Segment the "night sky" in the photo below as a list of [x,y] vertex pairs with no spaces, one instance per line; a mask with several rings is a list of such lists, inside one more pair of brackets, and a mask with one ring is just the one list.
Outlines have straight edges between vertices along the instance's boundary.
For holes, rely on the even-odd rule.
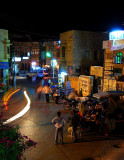
[[124,28],[123,23],[124,25],[124,12],[123,7],[120,3],[118,8],[117,4],[113,5],[107,6],[107,5],[104,1],[104,4],[97,4],[93,2],[93,5],[92,3],[88,1],[89,4],[85,4],[82,0],[78,4],[74,3],[70,5],[67,1],[60,1],[55,3],[54,1],[50,2],[47,2],[41,1],[41,3],[37,2],[38,3],[27,4],[27,5],[22,2],[18,4],[18,3],[12,5],[10,2],[10,8],[3,11],[0,11],[0,28],[9,30],[9,33],[13,33],[28,34],[35,36],[33,37],[38,37],[42,38],[43,37],[50,38],[59,37],[60,33],[70,30],[96,31],[97,32],[105,32],[117,29],[122,29]]

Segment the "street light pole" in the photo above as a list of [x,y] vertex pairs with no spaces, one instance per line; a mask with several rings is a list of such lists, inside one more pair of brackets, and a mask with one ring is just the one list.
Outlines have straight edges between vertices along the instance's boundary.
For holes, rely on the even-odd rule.
[[16,88],[16,78],[15,65],[15,50],[14,53],[14,74],[13,78],[14,84],[15,90]]
[[54,69],[53,56],[53,49],[52,52],[52,61],[53,73],[53,84],[55,84],[54,77]]

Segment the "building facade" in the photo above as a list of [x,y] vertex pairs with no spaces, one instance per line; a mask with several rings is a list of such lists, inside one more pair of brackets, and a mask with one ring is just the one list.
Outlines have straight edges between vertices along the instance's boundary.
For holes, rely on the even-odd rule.
[[59,69],[60,59],[60,42],[58,41],[48,41],[50,42],[46,42],[46,65],[50,67],[52,67],[53,64],[55,69],[56,68]]
[[14,46],[14,52],[15,52],[13,55],[14,58],[14,55],[15,54],[16,68],[18,68],[20,72],[21,71],[30,71],[30,68],[33,68],[40,65],[39,62],[40,53],[39,42],[12,42],[12,43]]
[[103,87],[103,91],[112,90],[123,90],[124,92],[124,57],[124,31],[118,31],[116,32],[110,32],[109,35],[109,40],[105,41],[103,41],[103,49],[105,49],[105,53],[104,70]]
[[[57,41],[41,42],[18,42],[14,41],[12,43],[14,47],[14,52],[12,57],[16,56],[15,57],[16,69],[17,70],[24,72],[27,72],[33,70],[34,70],[39,67],[47,67],[47,66],[51,67],[51,62],[52,58],[56,59],[57,61],[58,62],[59,62],[60,52],[60,48]],[[48,56],[47,55],[48,51],[50,53],[50,57]]]
[[8,38],[8,30],[0,29],[0,78],[5,78],[3,77],[9,76],[9,65],[10,51],[10,40]]
[[60,34],[60,39],[61,43],[60,50],[60,70],[68,72],[71,75],[78,75],[82,74],[89,75],[90,73],[90,66],[103,66],[104,54],[102,47],[102,41],[107,39],[107,34],[105,33],[100,33],[84,31],[75,30],[71,30]]

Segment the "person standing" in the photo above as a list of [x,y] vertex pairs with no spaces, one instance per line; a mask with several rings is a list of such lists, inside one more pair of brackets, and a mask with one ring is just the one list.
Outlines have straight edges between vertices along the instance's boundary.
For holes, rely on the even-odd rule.
[[48,85],[50,88],[51,84],[51,81],[49,77],[48,81]]
[[43,87],[44,85],[44,79],[42,77],[42,81],[41,82]]
[[58,87],[56,87],[56,102],[54,103],[58,104],[59,99],[60,95],[60,91]]
[[49,103],[49,94],[51,90],[49,86],[48,87],[48,83],[44,88],[45,96],[46,98],[46,102]]
[[73,112],[72,121],[71,121],[74,135],[74,140],[76,143],[77,139],[77,135],[76,130],[77,132],[77,127],[79,126],[80,118],[78,114],[77,115],[76,110],[73,110]]
[[57,112],[57,117],[55,117],[52,121],[52,123],[55,123],[55,129],[56,127],[55,132],[55,144],[58,144],[58,139],[59,133],[61,137],[60,141],[61,139],[61,144],[63,144],[63,127],[66,123],[66,122],[62,116],[61,118],[61,112]]

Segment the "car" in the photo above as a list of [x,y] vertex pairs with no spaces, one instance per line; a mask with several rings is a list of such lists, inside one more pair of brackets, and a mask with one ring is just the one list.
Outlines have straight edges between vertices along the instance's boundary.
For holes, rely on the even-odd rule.
[[35,76],[36,78],[41,77],[45,76],[44,75],[43,71],[41,70],[33,70],[33,71],[26,73],[26,78],[28,78],[26,79],[31,78]]

